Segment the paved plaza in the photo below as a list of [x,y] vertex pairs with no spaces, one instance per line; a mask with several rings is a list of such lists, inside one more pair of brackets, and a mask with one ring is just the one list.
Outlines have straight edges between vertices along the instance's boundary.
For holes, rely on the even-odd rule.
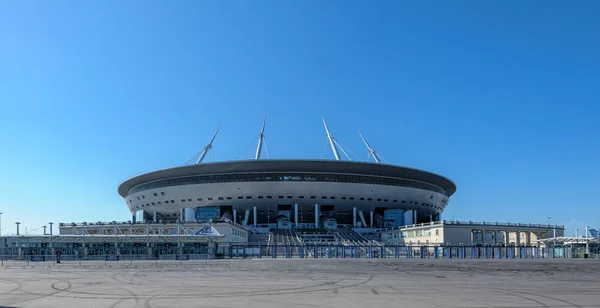
[[501,307],[600,307],[600,262],[595,260],[561,259],[539,260],[460,260],[385,259],[257,259],[253,260],[213,260],[195,264],[151,263],[87,266],[68,264],[58,266],[0,267],[0,307],[256,307]]

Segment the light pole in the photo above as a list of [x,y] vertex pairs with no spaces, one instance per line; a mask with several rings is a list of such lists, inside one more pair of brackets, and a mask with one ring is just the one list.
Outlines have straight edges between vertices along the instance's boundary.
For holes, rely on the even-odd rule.
[[19,236],[19,228],[20,222],[16,222],[17,228],[17,236]]
[[547,217],[548,221],[548,225],[550,226],[552,217],[550,216]]

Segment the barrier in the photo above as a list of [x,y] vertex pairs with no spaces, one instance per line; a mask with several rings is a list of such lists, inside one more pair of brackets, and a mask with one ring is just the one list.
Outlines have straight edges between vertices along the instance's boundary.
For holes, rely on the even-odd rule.
[[[222,258],[260,258],[264,257],[275,258],[305,258],[309,257],[316,258],[392,258],[401,259],[424,258],[447,259],[458,258],[462,259],[470,257],[472,259],[484,258],[489,259],[520,259],[567,258],[577,255],[568,248],[560,246],[550,247],[520,246],[516,247],[494,246],[481,247],[475,246],[437,246],[429,245],[411,246],[397,245],[393,246],[379,245],[343,245],[317,244],[308,246],[298,245],[268,245],[234,244],[228,246],[222,254]],[[130,265],[150,263],[156,266],[160,261],[165,264],[185,264],[190,261],[217,257],[214,255],[184,254],[143,254],[138,255],[128,254],[113,254],[86,256],[78,255],[42,255],[12,256],[0,255],[0,266],[7,267],[50,266],[113,266]]]

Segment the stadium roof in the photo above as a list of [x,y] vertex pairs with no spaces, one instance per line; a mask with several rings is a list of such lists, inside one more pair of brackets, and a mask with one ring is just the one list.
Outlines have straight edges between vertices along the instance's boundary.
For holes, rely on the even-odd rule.
[[251,173],[311,173],[361,175],[386,177],[400,179],[409,179],[431,184],[439,187],[445,191],[446,195],[451,196],[456,190],[456,184],[447,178],[430,172],[417,169],[386,164],[336,160],[317,160],[267,159],[263,160],[231,161],[196,164],[158,170],[131,177],[119,185],[118,191],[121,196],[126,197],[130,189],[138,185],[164,179],[198,175],[209,175]]

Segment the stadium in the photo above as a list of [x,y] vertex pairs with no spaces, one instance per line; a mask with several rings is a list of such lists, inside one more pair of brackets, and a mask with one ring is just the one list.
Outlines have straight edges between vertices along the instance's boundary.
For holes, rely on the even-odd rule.
[[[16,236],[2,236],[0,256],[62,255],[80,259],[102,257],[112,260],[124,257],[165,258],[203,258],[247,256],[326,257],[364,256],[383,257],[437,256],[441,253],[456,257],[470,255],[474,257],[521,257],[570,255],[561,249],[540,251],[540,245],[552,246],[564,233],[564,226],[557,225],[443,220],[442,215],[457,188],[449,178],[430,172],[386,163],[360,134],[372,161],[352,161],[344,149],[332,135],[324,119],[325,132],[335,160],[297,159],[261,159],[265,127],[264,120],[258,139],[254,159],[205,163],[204,159],[213,146],[218,130],[207,145],[186,165],[143,173],[125,180],[118,186],[118,190],[132,216],[130,221],[59,223],[59,234],[54,236],[51,222],[48,233],[41,235],[22,235],[16,222]],[[339,150],[349,159],[341,160]],[[487,247],[483,253],[480,247]]]
[[[289,226],[313,228],[343,226],[369,228],[393,227],[410,224],[437,221],[456,189],[456,185],[449,179],[426,171],[380,163],[377,153],[364,141],[376,162],[343,161],[339,158],[337,143],[324,122],[327,134],[336,160],[260,160],[261,147],[264,134],[264,124],[259,138],[255,160],[202,163],[205,151],[195,164],[149,172],[128,179],[119,186],[118,192],[124,199],[135,220],[139,218],[156,222],[199,222],[222,218],[253,227],[282,228]],[[205,150],[212,149],[213,138]]]

